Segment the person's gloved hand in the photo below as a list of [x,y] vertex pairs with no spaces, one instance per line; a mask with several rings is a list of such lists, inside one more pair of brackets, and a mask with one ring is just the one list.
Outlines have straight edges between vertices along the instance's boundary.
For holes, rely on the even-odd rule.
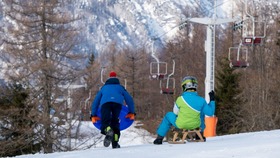
[[94,122],[95,124],[98,120],[102,120],[97,116],[92,116],[92,114],[90,118],[93,124]]
[[215,93],[212,89],[211,93],[210,91],[209,94],[210,101],[214,101],[215,99]]
[[135,119],[135,115],[137,114],[133,113],[128,113],[125,117],[125,118],[129,118],[130,120],[134,120]]

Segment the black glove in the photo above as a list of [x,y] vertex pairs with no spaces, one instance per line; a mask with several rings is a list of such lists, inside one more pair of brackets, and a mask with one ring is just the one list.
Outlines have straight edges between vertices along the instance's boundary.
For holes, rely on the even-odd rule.
[[209,94],[210,101],[214,101],[215,99],[215,93],[212,89],[211,93],[210,91]]
[[90,116],[90,120],[93,119],[91,118],[95,116],[91,114]]

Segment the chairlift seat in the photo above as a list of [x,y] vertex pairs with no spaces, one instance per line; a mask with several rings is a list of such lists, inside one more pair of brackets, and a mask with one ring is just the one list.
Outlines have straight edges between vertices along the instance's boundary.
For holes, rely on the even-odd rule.
[[250,64],[246,61],[242,61],[238,60],[240,61],[236,60],[233,60],[232,62],[231,60],[230,67],[235,68],[247,68],[249,65]]
[[245,37],[243,43],[245,45],[253,45],[251,44],[257,45],[262,43],[262,38],[260,37]]
[[155,80],[163,80],[165,78],[165,74],[152,74],[151,76],[150,74],[150,79]]
[[170,88],[162,87],[161,92],[163,94],[174,94],[174,88]]
[[165,77],[165,75],[163,74],[159,74],[158,77],[158,79],[164,79]]

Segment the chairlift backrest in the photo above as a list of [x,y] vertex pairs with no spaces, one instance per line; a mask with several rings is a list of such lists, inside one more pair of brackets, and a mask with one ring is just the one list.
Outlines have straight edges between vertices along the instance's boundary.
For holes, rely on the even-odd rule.
[[250,37],[255,37],[264,38],[266,35],[266,23],[262,21],[252,21],[251,19],[248,19],[244,20],[244,21],[242,29],[243,27],[243,38]]
[[233,60],[239,60],[237,61],[241,60],[246,61],[248,60],[248,49],[244,47],[230,47],[229,49],[229,53],[228,58],[230,61]]

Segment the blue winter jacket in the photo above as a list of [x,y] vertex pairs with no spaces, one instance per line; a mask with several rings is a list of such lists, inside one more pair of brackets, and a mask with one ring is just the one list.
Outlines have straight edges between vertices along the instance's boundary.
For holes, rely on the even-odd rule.
[[211,103],[207,104],[204,98],[200,97],[197,93],[198,92],[185,92],[179,97],[178,97],[176,101],[173,109],[174,113],[178,115],[175,124],[176,122],[177,127],[183,129],[194,129],[198,127],[201,127],[204,129],[204,122],[202,122],[203,123],[202,127],[201,125],[201,120],[202,115],[204,115],[213,116],[215,112],[215,101],[211,101],[209,102]]
[[105,83],[97,94],[93,102],[92,103],[92,109],[91,114],[93,115],[97,115],[98,108],[102,106],[104,104],[108,102],[114,102],[123,105],[125,100],[125,102],[128,107],[130,113],[135,113],[134,108],[134,102],[132,97],[120,83],[118,78],[109,78]]

